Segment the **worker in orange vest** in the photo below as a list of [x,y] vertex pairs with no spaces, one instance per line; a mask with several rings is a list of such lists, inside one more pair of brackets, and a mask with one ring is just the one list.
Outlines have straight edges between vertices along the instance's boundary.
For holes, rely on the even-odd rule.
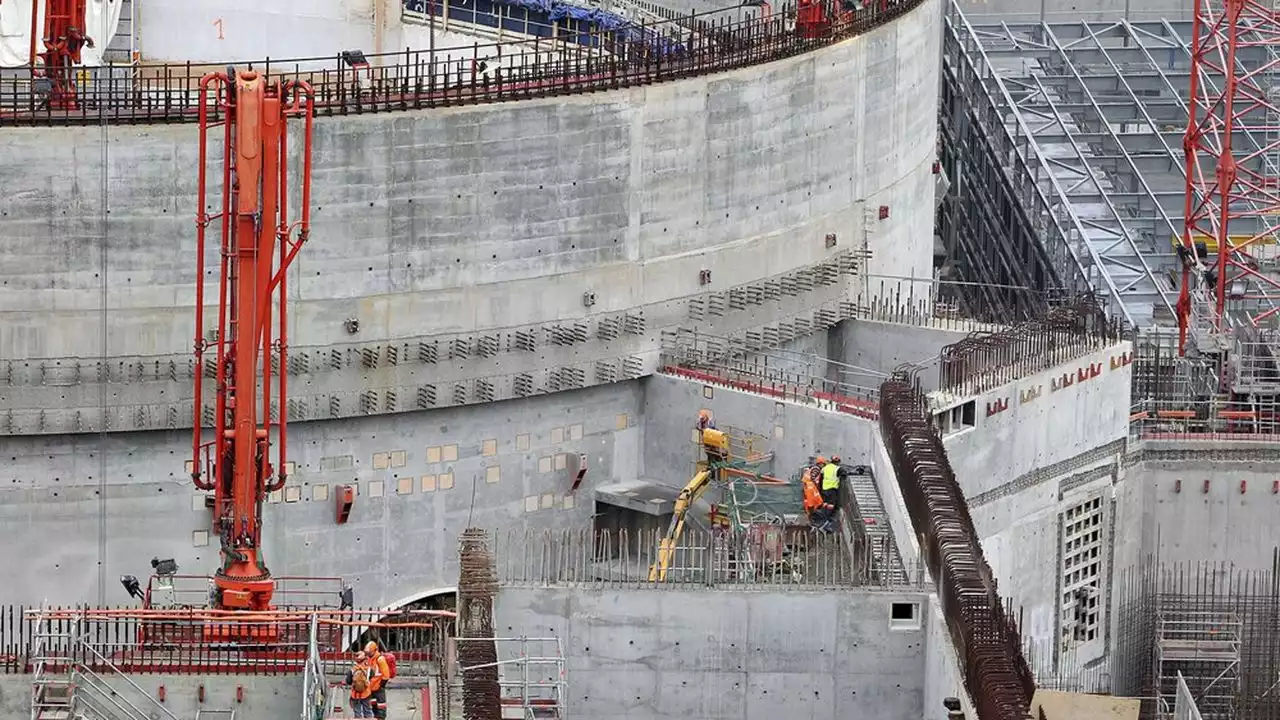
[[815,459],[813,466],[806,468],[802,475],[802,482],[804,502],[804,508],[809,517],[811,527],[821,530],[828,530],[832,506],[823,499],[819,484],[821,480],[823,467],[827,464],[825,457],[819,456]]
[[385,720],[387,712],[386,685],[390,677],[390,670],[386,660],[380,651],[376,641],[369,641],[365,647],[365,653],[368,657],[370,668],[370,704],[372,709],[373,717],[379,720]]
[[370,697],[372,693],[370,679],[372,671],[366,652],[358,652],[355,662],[347,675],[347,683],[351,688],[350,697],[353,718],[373,718]]

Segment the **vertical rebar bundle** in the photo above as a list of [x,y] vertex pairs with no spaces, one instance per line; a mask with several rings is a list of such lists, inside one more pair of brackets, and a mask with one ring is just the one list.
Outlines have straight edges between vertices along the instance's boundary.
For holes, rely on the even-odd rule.
[[935,581],[953,642],[961,656],[965,684],[977,710],[979,720],[1026,720],[1036,686],[1022,651],[1018,628],[1001,601],[993,574],[985,558],[965,500],[951,468],[942,442],[930,419],[924,394],[913,378],[896,378],[881,385],[881,421],[886,444],[915,532],[922,537],[921,551]]
[[493,601],[497,591],[496,571],[486,532],[476,528],[467,528],[461,535],[459,544],[460,572],[458,587],[459,608],[457,645],[462,687],[463,713],[465,720],[501,720],[501,694],[493,626]]

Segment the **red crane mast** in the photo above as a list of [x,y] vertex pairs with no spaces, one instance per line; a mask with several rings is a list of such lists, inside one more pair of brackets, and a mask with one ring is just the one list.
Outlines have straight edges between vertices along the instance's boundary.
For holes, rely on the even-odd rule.
[[[214,492],[213,527],[221,542],[221,565],[213,579],[212,605],[217,609],[262,610],[270,608],[275,584],[261,549],[262,505],[267,493],[283,488],[287,478],[287,270],[308,237],[313,118],[314,112],[311,88],[303,82],[280,83],[257,72],[229,70],[202,78],[199,129],[196,312],[194,354],[196,359],[192,475],[196,487]],[[220,228],[220,277],[216,334],[207,336],[204,322],[206,235],[215,222]],[[290,177],[286,123],[291,116],[304,118],[300,220],[291,223],[288,208]],[[209,215],[210,131],[222,127],[221,210]],[[207,417],[202,380],[208,371],[216,382],[211,417]],[[206,351],[217,348],[211,369],[206,366]],[[204,440],[203,425],[212,425],[213,439]]]
[[1280,281],[1260,269],[1259,256],[1266,246],[1274,247],[1280,222],[1280,122],[1276,82],[1280,64],[1280,20],[1271,4],[1252,0],[1195,0],[1191,58],[1188,126],[1184,138],[1186,172],[1184,229],[1178,249],[1182,262],[1182,281],[1178,307],[1180,352],[1184,352],[1189,332],[1202,352],[1222,355],[1230,350],[1231,328],[1242,325],[1257,327],[1280,310]]

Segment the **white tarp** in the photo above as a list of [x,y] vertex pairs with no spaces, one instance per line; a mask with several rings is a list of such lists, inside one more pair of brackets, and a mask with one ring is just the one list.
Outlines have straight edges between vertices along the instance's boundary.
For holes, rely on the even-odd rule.
[[[44,13],[47,4],[46,0],[0,0],[0,67],[22,67],[29,63],[31,36],[31,16],[33,6],[37,6],[36,44],[38,53],[44,50],[42,41]],[[113,38],[118,28],[123,0],[87,0],[86,9],[85,34],[94,40],[95,48],[84,47],[81,52],[82,64],[88,66],[103,65],[103,53]]]

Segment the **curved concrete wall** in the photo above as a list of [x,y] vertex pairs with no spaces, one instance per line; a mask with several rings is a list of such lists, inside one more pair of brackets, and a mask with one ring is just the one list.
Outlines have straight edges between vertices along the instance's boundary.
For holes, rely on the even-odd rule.
[[[784,340],[839,321],[842,301],[862,287],[854,271],[923,277],[930,275],[939,5],[931,0],[884,27],[808,55],[724,74],[594,95],[435,111],[326,119],[317,123],[314,233],[293,271],[291,418],[304,420],[488,401],[635,377],[653,368],[663,330],[709,325],[722,335],[755,331]],[[170,428],[189,423],[194,253],[195,129],[189,126],[14,129],[0,138],[0,177],[8,191],[0,204],[0,357],[9,385],[0,389],[0,433],[20,434]],[[107,366],[100,365],[104,265],[107,279]],[[99,379],[110,381],[105,419],[100,412]],[[357,335],[343,329],[347,317],[361,321]],[[699,285],[704,268],[712,273],[712,285]]]
[[[293,272],[294,316],[290,416],[302,421],[291,432],[292,485],[267,506],[268,559],[277,574],[339,574],[357,582],[362,604],[452,584],[455,534],[465,525],[559,527],[587,520],[593,485],[638,477],[644,397],[633,379],[652,371],[665,332],[700,328],[762,346],[803,338],[852,314],[850,298],[873,287],[864,273],[929,276],[939,6],[932,0],[883,28],[806,56],[720,75],[596,95],[439,111],[326,119],[318,123],[313,238]],[[193,573],[213,567],[217,539],[207,544],[208,512],[183,471],[189,435],[169,430],[189,423],[193,278],[194,129],[188,125],[11,130],[0,136],[0,234],[0,435],[0,539],[26,559],[7,599],[37,602],[115,601],[120,573],[143,574],[152,555],[172,556]],[[362,494],[350,524],[334,526],[332,487],[356,481]],[[577,497],[566,495],[569,453],[587,453],[591,470]],[[328,418],[393,412],[400,415],[332,421]],[[356,336],[342,327],[349,316],[361,320]],[[101,272],[107,271],[105,339]],[[713,273],[710,287],[698,284],[703,268]]]

